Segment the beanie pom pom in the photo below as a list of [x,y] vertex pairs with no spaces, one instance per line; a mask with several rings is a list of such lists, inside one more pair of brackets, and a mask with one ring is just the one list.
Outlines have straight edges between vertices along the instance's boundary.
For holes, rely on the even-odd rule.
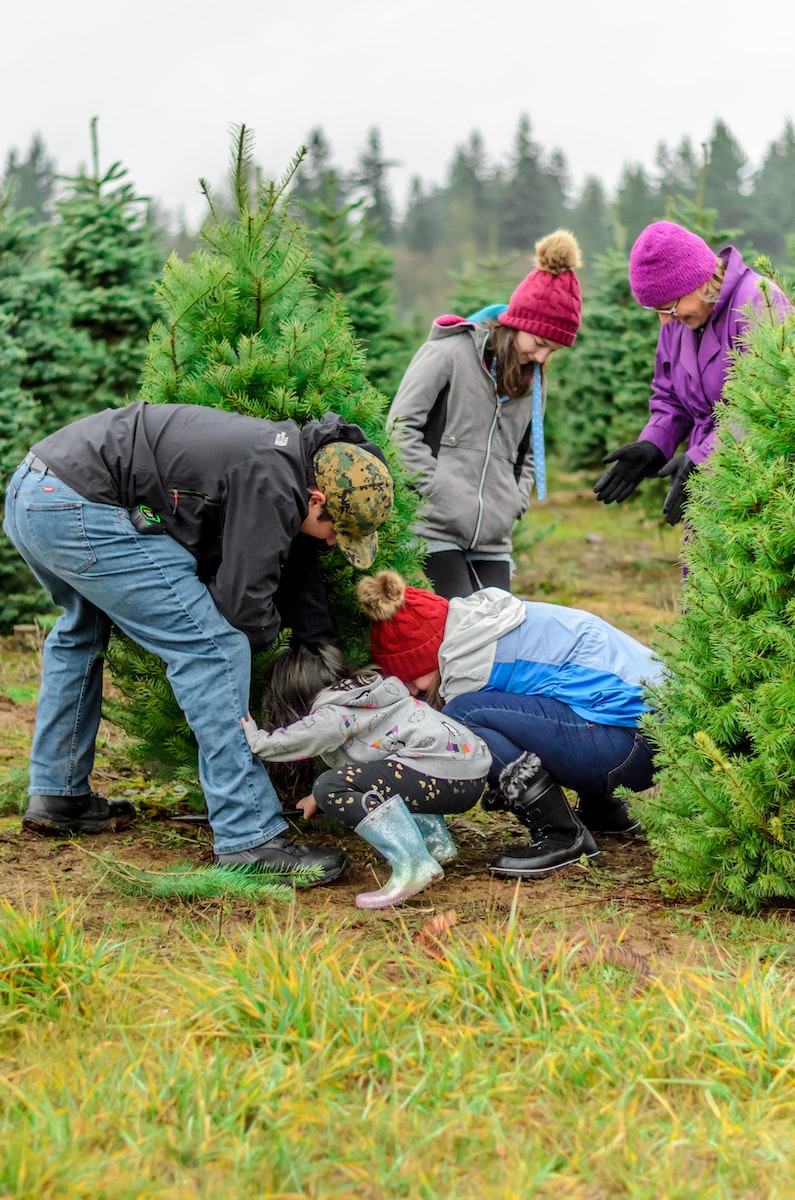
[[556,276],[567,270],[579,268],[582,264],[580,248],[576,239],[570,231],[563,229],[559,229],[536,242],[535,251],[537,268]]
[[360,607],[365,615],[372,621],[385,621],[391,619],[404,603],[406,592],[406,583],[396,570],[383,570],[372,576],[362,578],[357,585],[356,594]]

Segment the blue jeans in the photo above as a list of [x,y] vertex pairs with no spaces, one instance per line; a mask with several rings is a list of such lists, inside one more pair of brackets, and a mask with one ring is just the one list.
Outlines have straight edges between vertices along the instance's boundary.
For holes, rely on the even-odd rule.
[[596,724],[578,716],[568,705],[544,695],[519,695],[490,691],[458,695],[443,709],[484,739],[494,756],[489,781],[495,783],[502,768],[525,751],[534,752],[559,784],[576,792],[585,804],[598,804],[611,797],[616,787],[625,786],[639,792],[651,786],[653,771],[652,751],[638,729]]
[[103,654],[112,621],[125,635],[166,662],[166,675],[199,745],[199,773],[207,804],[216,853],[236,852],[262,844],[286,828],[280,803],[262,763],[252,756],[240,723],[249,708],[251,653],[248,639],[221,616],[205,584],[197,578],[194,556],[170,536],[137,533],[125,508],[88,501],[50,474],[42,475],[23,465],[15,472],[7,491],[4,529],[43,587],[64,610],[44,643],[42,677],[30,766],[30,794],[78,796],[87,793],[101,711]]

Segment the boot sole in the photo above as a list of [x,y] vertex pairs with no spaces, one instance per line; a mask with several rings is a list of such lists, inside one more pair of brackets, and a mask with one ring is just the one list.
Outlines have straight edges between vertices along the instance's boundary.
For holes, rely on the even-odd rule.
[[[539,868],[499,868],[490,866],[489,870],[493,875],[503,878],[515,878],[542,879],[562,869],[580,864],[582,856],[554,866]],[[588,861],[592,862],[600,857],[600,851],[595,853],[586,854]]]
[[124,817],[117,817],[102,821],[74,823],[66,822],[62,824],[55,822],[23,817],[22,826],[24,830],[44,835],[57,836],[86,834],[93,835],[108,832],[118,832],[128,827],[135,819],[135,815]]
[[620,830],[608,829],[600,829],[587,826],[590,833],[596,837],[609,837],[621,839],[623,838],[630,839],[640,838],[645,836],[645,832],[639,822],[636,826]]

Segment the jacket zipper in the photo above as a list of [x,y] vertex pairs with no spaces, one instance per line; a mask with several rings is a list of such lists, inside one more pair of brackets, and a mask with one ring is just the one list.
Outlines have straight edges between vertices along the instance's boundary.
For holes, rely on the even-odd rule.
[[487,440],[486,453],[478,487],[477,500],[477,516],[474,530],[467,549],[473,549],[479,535],[480,528],[482,523],[483,509],[482,501],[485,484],[485,479],[490,458],[491,450],[496,427],[499,421],[501,409],[500,401],[495,380],[489,375],[495,394],[495,408],[491,423]]

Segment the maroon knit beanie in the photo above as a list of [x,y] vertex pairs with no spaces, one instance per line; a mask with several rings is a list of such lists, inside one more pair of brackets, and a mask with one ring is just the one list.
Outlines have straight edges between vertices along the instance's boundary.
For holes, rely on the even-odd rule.
[[645,307],[656,308],[671,304],[707,283],[715,272],[717,255],[699,236],[679,225],[668,221],[660,221],[647,226],[636,240],[630,253],[629,278],[631,289],[638,303]]
[[448,610],[448,600],[432,592],[408,586],[396,571],[385,570],[359,581],[356,591],[361,610],[371,619],[371,645],[374,661],[385,674],[395,676],[405,683],[438,669],[438,657],[444,634]]
[[536,267],[514,291],[507,309],[497,317],[501,324],[552,340],[569,347],[573,345],[581,322],[581,296],[579,284],[574,268],[582,265],[578,243],[569,231],[561,229],[536,242]]

